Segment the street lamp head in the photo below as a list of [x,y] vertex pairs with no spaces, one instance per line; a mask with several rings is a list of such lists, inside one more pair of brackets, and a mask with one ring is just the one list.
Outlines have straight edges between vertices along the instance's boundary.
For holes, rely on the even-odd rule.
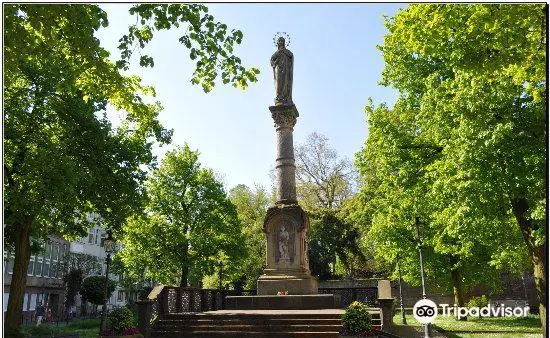
[[417,232],[419,242],[421,242],[423,237],[424,237],[424,228],[421,223],[419,217],[415,217],[415,222],[414,222]]
[[104,244],[105,252],[108,254],[110,254],[114,252],[115,250],[115,241],[112,237],[112,236],[110,229],[107,233],[107,237],[104,240]]

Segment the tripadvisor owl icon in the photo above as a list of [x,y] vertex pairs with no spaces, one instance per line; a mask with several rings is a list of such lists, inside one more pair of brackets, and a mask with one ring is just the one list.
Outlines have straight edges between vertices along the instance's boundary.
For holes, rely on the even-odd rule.
[[413,309],[413,314],[416,320],[422,324],[433,323],[438,313],[438,309],[436,303],[429,299],[422,299],[417,301]]

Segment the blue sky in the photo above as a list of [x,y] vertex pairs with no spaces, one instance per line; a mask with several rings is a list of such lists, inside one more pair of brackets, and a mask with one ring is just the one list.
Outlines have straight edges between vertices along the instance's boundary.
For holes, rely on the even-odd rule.
[[[212,92],[205,94],[200,87],[191,85],[190,81],[194,68],[186,48],[177,41],[181,33],[176,30],[158,32],[143,52],[155,59],[155,68],[141,68],[136,54],[130,73],[140,76],[145,84],[153,86],[164,109],[158,118],[165,127],[174,129],[173,144],[188,143],[192,149],[199,149],[201,163],[221,174],[227,189],[241,183],[251,186],[256,183],[270,188],[270,172],[274,166],[276,146],[274,129],[268,106],[273,104],[274,92],[273,75],[269,60],[276,48],[273,44],[273,35],[279,31],[287,32],[291,38],[290,49],[295,56],[293,98],[300,114],[294,132],[294,145],[303,143],[309,133],[318,132],[328,137],[330,145],[342,156],[353,158],[368,136],[366,120],[363,110],[369,96],[377,103],[385,102],[392,105],[398,94],[392,89],[378,85],[384,62],[377,47],[386,32],[382,15],[392,16],[403,4],[311,4],[209,4],[210,14],[230,27],[240,29],[244,35],[243,43],[234,50],[246,67],[253,66],[260,69],[259,80],[244,91],[218,83]],[[136,19],[128,14],[129,4],[101,4],[102,8],[107,11],[110,25],[97,33],[102,45],[112,52],[113,59],[118,58],[117,41]],[[155,151],[160,159],[169,146]]]

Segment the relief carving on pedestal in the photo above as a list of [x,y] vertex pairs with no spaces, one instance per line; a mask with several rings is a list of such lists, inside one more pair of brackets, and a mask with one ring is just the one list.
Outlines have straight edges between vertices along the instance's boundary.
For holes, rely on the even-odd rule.
[[289,235],[285,228],[284,224],[279,232],[279,261],[285,260],[289,260]]
[[294,230],[292,225],[288,224],[283,224],[277,233],[276,240],[276,263],[288,262],[292,262],[294,259]]

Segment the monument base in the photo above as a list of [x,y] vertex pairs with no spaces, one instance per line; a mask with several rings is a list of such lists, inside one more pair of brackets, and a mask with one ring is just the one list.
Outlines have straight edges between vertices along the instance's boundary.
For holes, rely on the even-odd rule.
[[317,280],[309,274],[304,272],[292,273],[294,271],[291,271],[264,269],[265,274],[259,277],[257,281],[257,295],[270,295],[275,296],[281,291],[285,292],[289,295],[315,295],[318,293]]
[[261,296],[227,296],[225,299],[225,309],[230,310],[303,310],[326,309],[336,309],[341,308],[341,300],[340,295],[326,294],[321,294],[317,295],[309,295]]

